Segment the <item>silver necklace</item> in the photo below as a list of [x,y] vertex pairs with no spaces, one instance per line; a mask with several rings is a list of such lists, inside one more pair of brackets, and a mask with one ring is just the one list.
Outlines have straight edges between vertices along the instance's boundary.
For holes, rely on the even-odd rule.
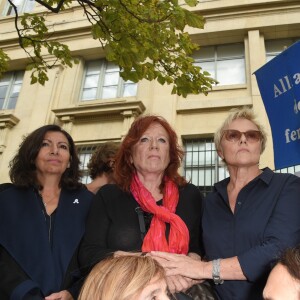
[[47,205],[56,198],[58,197],[56,196],[55,196],[46,202],[46,200],[45,202],[42,194],[39,190],[39,194],[42,200],[44,207],[47,208]]

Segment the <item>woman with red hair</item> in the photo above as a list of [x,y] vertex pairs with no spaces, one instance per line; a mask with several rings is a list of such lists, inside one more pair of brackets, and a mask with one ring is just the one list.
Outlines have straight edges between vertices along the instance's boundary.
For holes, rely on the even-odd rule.
[[[79,258],[81,265],[89,269],[94,265],[109,255],[121,255],[129,252],[138,251],[142,254],[155,250],[174,253],[187,254],[191,252],[200,254],[200,223],[202,204],[202,197],[197,187],[188,183],[178,172],[184,154],[178,143],[177,135],[165,119],[158,116],[143,116],[134,121],[122,143],[116,157],[114,173],[116,184],[107,184],[97,192],[88,217],[86,232],[80,249]],[[193,283],[181,277],[169,277],[168,282],[169,288],[173,293],[187,288]]]

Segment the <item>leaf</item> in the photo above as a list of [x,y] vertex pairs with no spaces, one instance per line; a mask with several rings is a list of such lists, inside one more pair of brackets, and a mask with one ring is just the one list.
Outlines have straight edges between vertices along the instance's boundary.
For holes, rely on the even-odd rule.
[[185,17],[187,24],[188,25],[192,27],[197,28],[203,29],[204,27],[205,22],[203,17],[193,12],[187,11],[189,10],[184,10],[185,14]]
[[31,80],[30,84],[34,84],[38,82],[37,77],[32,74],[31,76]]
[[190,7],[194,7],[200,2],[198,0],[185,0],[186,4],[190,6]]
[[162,85],[164,85],[166,81],[166,80],[160,73],[157,78],[158,82]]
[[8,69],[9,60],[10,60],[9,56],[1,49],[0,50],[0,79]]
[[[145,1],[135,0],[125,1],[113,0],[100,0],[79,2],[75,0],[74,4],[77,9],[83,8],[82,13],[90,23],[90,37],[99,41],[99,46],[105,50],[106,59],[114,63],[120,67],[120,75],[126,80],[137,82],[143,79],[152,80],[156,79],[161,84],[173,84],[172,92],[185,97],[189,94],[207,93],[216,81],[210,77],[209,73],[194,64],[192,54],[199,47],[191,39],[189,33],[184,29],[188,26],[202,29],[205,22],[204,18],[196,12],[185,9],[182,1],[174,0],[167,1],[159,0],[149,0]],[[27,69],[32,71],[31,83],[38,83],[44,85],[48,79],[47,70],[56,65],[72,67],[78,60],[74,58],[68,46],[60,42],[60,28],[56,27],[59,32],[48,33],[47,20],[49,14],[45,5],[44,7],[45,13],[32,14],[26,13],[18,17],[16,21],[17,30],[20,45],[28,55],[30,62]],[[5,65],[7,59],[0,51],[0,74],[6,69]],[[45,0],[45,4],[50,6],[53,12],[61,0]],[[70,0],[64,0],[61,11],[74,3]],[[186,5],[193,6],[197,5],[197,0],[185,0]],[[43,2],[39,2],[42,7]]]

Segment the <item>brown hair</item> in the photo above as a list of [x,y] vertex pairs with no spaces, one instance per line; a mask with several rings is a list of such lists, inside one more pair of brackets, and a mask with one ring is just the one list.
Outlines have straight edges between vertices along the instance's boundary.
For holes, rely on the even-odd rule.
[[[131,162],[132,148],[138,141],[143,134],[149,127],[151,124],[156,123],[160,124],[168,133],[170,148],[170,162],[165,171],[164,175],[175,182],[179,186],[184,186],[187,182],[183,177],[179,175],[178,170],[182,161],[184,153],[178,143],[178,138],[176,133],[165,119],[159,116],[148,115],[146,116],[141,116],[133,122],[121,145],[116,157],[114,175],[116,182],[123,190],[129,192],[132,178],[135,172],[135,167]],[[161,187],[162,191],[164,182],[162,182]]]
[[98,176],[100,176],[104,173],[111,174],[113,171],[113,167],[111,164],[114,160],[119,147],[116,143],[108,142],[101,144],[93,153],[91,157],[87,166],[89,171],[89,174],[92,179],[94,179]]
[[79,181],[80,177],[79,164],[80,163],[74,142],[71,136],[58,125],[45,125],[35,130],[23,139],[22,143],[20,145],[17,153],[9,164],[10,169],[9,173],[12,183],[20,187],[39,186],[38,180],[37,182],[35,161],[42,145],[42,143],[47,132],[61,132],[66,138],[68,140],[70,157],[70,165],[61,176],[60,186],[70,189],[74,189],[79,187],[82,185]]
[[140,294],[153,278],[165,280],[165,271],[161,265],[151,257],[143,256],[128,255],[126,256],[110,257],[96,264],[88,276],[82,288],[79,296],[79,300],[131,300]]
[[300,280],[300,245],[296,246],[297,247],[287,249],[282,255],[280,259],[279,258],[279,263],[286,267],[291,276],[297,280]]

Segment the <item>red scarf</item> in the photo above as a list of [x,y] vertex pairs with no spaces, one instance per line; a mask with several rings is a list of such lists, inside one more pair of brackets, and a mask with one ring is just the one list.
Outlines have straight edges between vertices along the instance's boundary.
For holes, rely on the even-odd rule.
[[[134,197],[142,209],[146,212],[152,213],[153,217],[148,231],[144,239],[142,247],[142,252],[159,251],[182,254],[187,254],[189,245],[189,232],[187,226],[179,216],[175,214],[175,211],[178,203],[179,195],[178,189],[175,183],[165,177],[165,186],[163,198],[163,206],[158,206],[152,195],[143,185],[136,174],[133,177],[131,184],[131,191]],[[165,229],[166,231],[166,223],[170,223],[169,244],[166,238]]]

